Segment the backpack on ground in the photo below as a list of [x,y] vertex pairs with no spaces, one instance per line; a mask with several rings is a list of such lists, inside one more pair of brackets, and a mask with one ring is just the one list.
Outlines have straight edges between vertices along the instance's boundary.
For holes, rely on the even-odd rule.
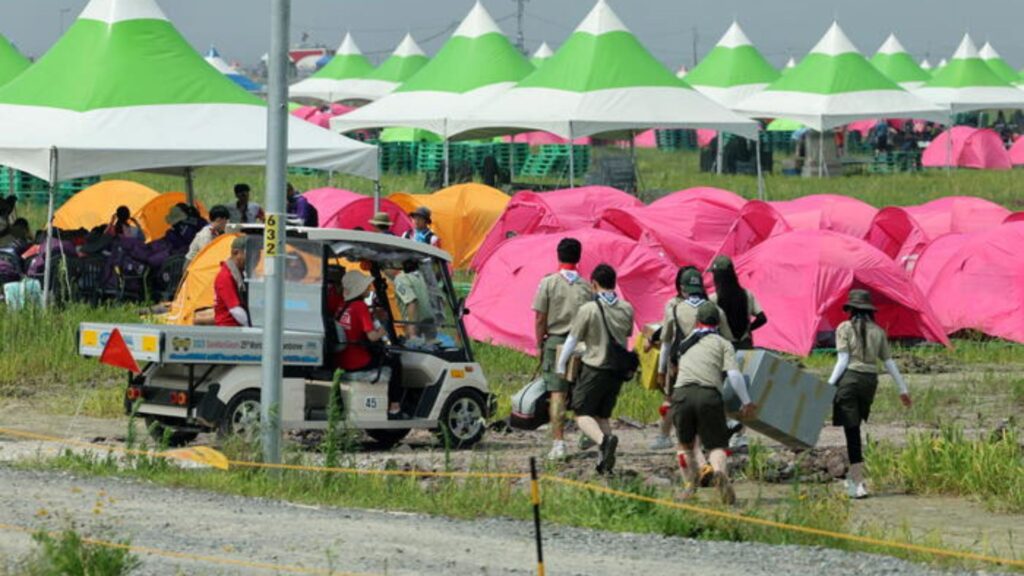
[[550,393],[543,378],[538,377],[514,394],[512,398],[512,406],[509,424],[512,428],[523,430],[534,430],[549,422]]

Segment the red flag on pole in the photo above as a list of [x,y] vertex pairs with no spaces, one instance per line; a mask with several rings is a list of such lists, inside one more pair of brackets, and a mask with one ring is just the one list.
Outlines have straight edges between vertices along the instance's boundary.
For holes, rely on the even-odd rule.
[[101,355],[99,359],[101,363],[128,370],[135,374],[140,374],[141,370],[133,357],[129,348],[119,330],[115,328],[112,331]]

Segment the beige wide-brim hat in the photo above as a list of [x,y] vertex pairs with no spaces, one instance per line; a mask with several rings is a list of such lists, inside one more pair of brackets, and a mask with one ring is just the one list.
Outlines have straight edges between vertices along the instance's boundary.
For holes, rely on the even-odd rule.
[[376,226],[390,227],[394,225],[394,224],[390,216],[385,212],[377,212],[370,221],[370,224]]
[[342,279],[343,297],[346,302],[360,298],[371,285],[373,281],[371,277],[361,272],[355,271],[348,271]]
[[174,205],[165,218],[166,224],[173,226],[185,220],[189,217],[180,206]]

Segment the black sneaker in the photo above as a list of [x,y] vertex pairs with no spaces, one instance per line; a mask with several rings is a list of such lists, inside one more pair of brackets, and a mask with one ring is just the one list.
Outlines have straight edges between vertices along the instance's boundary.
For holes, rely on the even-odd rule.
[[616,460],[616,453],[618,442],[617,436],[613,435],[607,435],[603,440],[600,447],[600,456],[597,468],[598,474],[609,474],[613,471]]

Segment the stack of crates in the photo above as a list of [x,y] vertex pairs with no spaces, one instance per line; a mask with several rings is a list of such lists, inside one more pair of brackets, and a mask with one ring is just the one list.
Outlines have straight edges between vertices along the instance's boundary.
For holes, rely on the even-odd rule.
[[504,170],[509,171],[512,164],[513,156],[515,161],[514,172],[517,175],[521,173],[530,153],[529,145],[525,143],[495,143],[493,147],[495,157],[500,167]]
[[669,130],[655,130],[657,149],[666,151],[687,150],[693,150],[697,148],[697,142],[696,131],[683,129],[673,129]]
[[765,133],[768,139],[767,142],[773,152],[787,154],[795,153],[796,143],[793,139],[794,132],[790,131],[769,131]]
[[[570,156],[568,145],[556,144],[554,145],[543,145],[539,147],[538,152],[530,155],[522,169],[521,175],[531,177],[545,177],[551,175],[563,176],[569,173],[568,161]],[[575,145],[573,151],[575,175],[582,177],[589,170],[590,162],[590,147],[585,145]]]
[[395,141],[397,142],[384,142],[379,144],[380,150],[380,168],[382,172],[393,174],[408,174],[416,171],[417,153],[419,142]]
[[[33,203],[44,204],[48,202],[50,186],[46,181],[24,172],[6,167],[0,167],[0,196],[15,196],[19,202],[29,204]],[[60,206],[76,193],[82,190],[100,182],[100,177],[83,177],[60,182],[55,192],[55,206]]]
[[298,176],[319,176],[327,173],[322,170],[312,168],[302,167],[298,167],[290,166],[288,169],[288,174]]
[[418,172],[434,172],[443,168],[444,158],[444,147],[443,143],[437,142],[424,142],[419,145],[416,151],[416,157],[415,170]]

